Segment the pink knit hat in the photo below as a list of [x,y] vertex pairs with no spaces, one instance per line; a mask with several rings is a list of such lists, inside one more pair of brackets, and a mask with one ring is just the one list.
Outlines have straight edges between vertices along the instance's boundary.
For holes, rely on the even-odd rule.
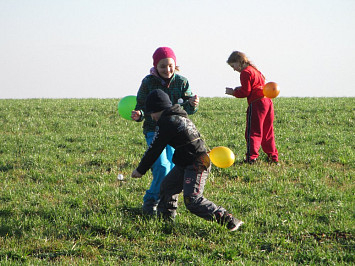
[[157,48],[153,55],[153,64],[156,69],[160,60],[163,59],[168,58],[172,58],[174,61],[176,66],[176,57],[172,49],[168,47],[161,47]]

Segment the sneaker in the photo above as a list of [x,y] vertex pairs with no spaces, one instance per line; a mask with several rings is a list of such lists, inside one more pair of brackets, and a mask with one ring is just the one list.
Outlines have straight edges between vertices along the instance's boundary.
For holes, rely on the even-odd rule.
[[244,222],[241,221],[235,218],[230,214],[227,212],[226,212],[222,215],[224,216],[215,217],[217,218],[217,222],[222,225],[226,225],[227,229],[230,231],[236,231]]
[[279,164],[278,159],[273,159],[272,156],[268,156],[268,161],[270,164],[277,165],[278,167]]
[[270,158],[268,160],[269,164],[279,166],[280,165],[278,160],[274,160]]
[[176,216],[176,214],[164,213],[160,213],[159,211],[157,215],[158,217],[158,218],[166,223],[174,224]]
[[228,222],[227,227],[229,230],[230,231],[236,231],[243,223],[244,225],[244,222],[233,217],[232,216],[232,220]]
[[242,162],[245,163],[253,164],[257,162],[257,158],[253,159],[246,159]]
[[149,215],[154,216],[158,213],[157,212],[158,201],[152,200],[148,200],[143,203],[142,210],[144,215]]

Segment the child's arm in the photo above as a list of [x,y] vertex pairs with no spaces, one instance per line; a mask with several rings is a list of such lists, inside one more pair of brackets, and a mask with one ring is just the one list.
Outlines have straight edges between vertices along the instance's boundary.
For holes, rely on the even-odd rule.
[[153,139],[153,140],[147,149],[142,157],[138,166],[136,169],[137,172],[133,171],[132,176],[134,175],[139,178],[139,174],[144,175],[151,167],[172,138],[174,138],[176,134],[176,128],[171,126],[173,125],[164,121],[161,122],[162,119],[159,119],[158,124],[157,130]]
[[141,178],[142,177],[142,173],[141,175],[137,170],[136,168],[132,173],[131,176],[133,178]]
[[252,77],[250,73],[247,71],[242,71],[240,75],[240,78],[241,86],[236,88],[233,95],[238,98],[244,98],[249,96],[251,92],[252,89],[251,84]]
[[235,90],[237,90],[241,89],[241,86],[237,87],[235,89],[227,87],[226,88],[225,94],[234,96]]
[[197,107],[199,103],[199,97],[196,95],[193,96],[188,99],[188,100],[191,106]]
[[187,80],[186,82],[183,91],[184,94],[182,98],[184,102],[185,103],[181,104],[185,111],[190,115],[196,113],[198,109],[199,99],[199,98],[197,95],[193,94],[189,86],[189,82]]
[[137,103],[135,108],[136,109],[132,111],[131,118],[136,121],[139,122],[143,121],[144,117],[145,100],[148,94],[147,85],[146,87],[145,80],[147,79],[143,79],[143,80],[137,94]]
[[133,110],[131,113],[131,118],[136,121],[141,121],[142,116],[142,112],[139,110]]

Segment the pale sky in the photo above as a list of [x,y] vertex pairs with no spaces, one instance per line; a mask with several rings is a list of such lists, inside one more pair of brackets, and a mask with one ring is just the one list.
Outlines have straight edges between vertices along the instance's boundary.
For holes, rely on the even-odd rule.
[[224,97],[225,87],[235,87],[240,85],[239,74],[225,63],[232,50],[243,51],[264,74],[268,81],[278,82],[281,91],[279,97],[355,97],[355,0],[199,0],[115,0],[0,0],[0,99],[17,98],[119,98],[129,95],[136,95],[142,80],[152,66],[152,54],[158,46],[170,46],[175,52],[181,75],[188,78],[192,91],[201,97]]

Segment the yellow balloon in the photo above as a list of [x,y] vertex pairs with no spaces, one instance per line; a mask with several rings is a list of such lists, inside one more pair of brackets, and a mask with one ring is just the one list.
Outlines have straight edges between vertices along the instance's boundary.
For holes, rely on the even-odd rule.
[[228,148],[223,146],[219,146],[212,149],[209,154],[212,162],[215,166],[222,168],[227,168],[231,166],[234,162],[235,160],[235,156],[233,152]]

